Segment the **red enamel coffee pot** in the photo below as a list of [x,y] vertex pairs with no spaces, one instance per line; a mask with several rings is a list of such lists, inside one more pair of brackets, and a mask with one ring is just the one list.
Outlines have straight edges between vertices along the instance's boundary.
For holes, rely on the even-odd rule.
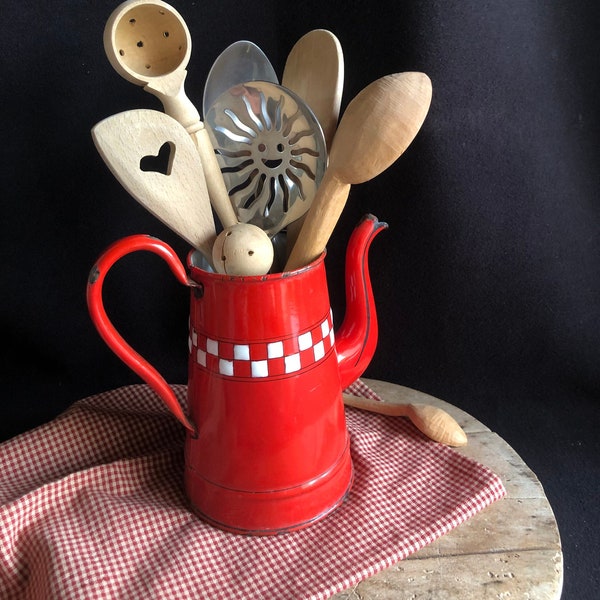
[[[109,247],[92,268],[87,288],[88,307],[94,324],[107,345],[155,391],[187,430],[185,453],[185,488],[192,508],[200,517],[219,528],[234,532],[263,535],[296,530],[325,517],[343,501],[351,487],[353,472],[341,390],[362,375],[373,355],[377,341],[377,323],[367,259],[370,242],[387,225],[368,214],[354,230],[347,249],[345,275],[347,306],[343,323],[334,335],[323,255],[308,266],[291,272],[245,277],[217,274],[201,268],[202,255],[195,251],[188,256],[188,273],[171,247],[156,238],[142,235],[128,236]],[[151,251],[164,259],[180,283],[191,287],[188,393],[189,414],[185,413],[165,379],[121,337],[108,318],[102,302],[102,283],[111,266],[124,255],[141,250]]]

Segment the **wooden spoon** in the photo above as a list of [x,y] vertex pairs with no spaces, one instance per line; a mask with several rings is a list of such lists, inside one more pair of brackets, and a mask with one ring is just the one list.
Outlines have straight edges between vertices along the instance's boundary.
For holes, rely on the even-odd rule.
[[[193,143],[186,131],[177,121],[159,111],[139,109],[119,113],[101,121],[92,128],[92,138],[102,158],[116,178],[137,201],[162,222],[197,249],[210,261],[216,235],[213,217],[200,159]],[[166,168],[162,170],[144,170],[143,161],[149,157],[156,157],[162,152],[167,152]]]
[[[339,41],[333,33],[324,29],[316,29],[307,33],[298,40],[288,55],[283,74],[282,85],[293,91],[304,100],[314,113],[322,128],[327,149],[331,147],[338,121],[343,90],[344,74],[343,52]],[[290,253],[301,231],[306,215],[305,213],[302,217],[288,224],[286,234],[286,255]]]
[[191,54],[191,36],[183,18],[172,6],[160,0],[128,0],[114,10],[107,22],[104,32],[104,47],[108,58],[114,69],[128,81],[141,86],[161,100],[166,113],[183,125],[192,138],[200,156],[211,202],[224,227],[229,227],[238,221],[227,193],[211,142],[197,109],[187,97],[184,90],[184,81],[187,74],[186,68]]
[[308,212],[302,229],[285,267],[287,271],[305,266],[322,253],[345,205],[351,185],[367,181],[378,175],[391,165],[405,150],[415,137],[426,117],[431,101],[432,90],[430,78],[425,73],[408,72],[382,77],[362,90],[349,104],[339,124],[329,155],[329,166]]
[[282,85],[294,92],[307,103],[314,113],[322,128],[328,149],[330,148],[337,125],[343,89],[344,73],[343,52],[339,41],[333,33],[324,29],[317,29],[309,32],[298,40],[287,57],[282,79]]
[[467,445],[467,435],[453,417],[441,408],[425,404],[399,404],[379,401],[344,393],[343,400],[345,405],[368,411],[390,416],[407,416],[415,426],[430,439],[440,443],[455,447]]

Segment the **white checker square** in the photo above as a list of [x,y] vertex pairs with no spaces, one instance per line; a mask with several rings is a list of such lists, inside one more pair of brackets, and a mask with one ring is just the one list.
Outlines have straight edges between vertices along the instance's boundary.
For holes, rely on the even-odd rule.
[[219,345],[218,341],[207,338],[206,346],[206,350],[208,354],[211,354],[218,357]]
[[319,341],[313,348],[315,361],[318,361],[325,356],[324,342],[323,341]]
[[297,353],[292,355],[286,356],[284,360],[285,362],[285,373],[291,373],[300,370],[301,366],[300,357],[299,353]]
[[325,320],[321,325],[322,336],[323,340],[325,338],[329,335],[330,331],[329,321]]
[[276,358],[280,358],[284,356],[284,349],[282,340],[277,342],[267,343],[267,354],[269,359]]
[[335,342],[334,335],[334,331],[332,328],[329,335],[330,339],[330,344],[333,346]]
[[223,359],[219,359],[219,373],[223,375],[233,376],[234,372],[233,361]]
[[201,366],[206,367],[207,363],[206,358],[207,357],[206,352],[200,349],[198,349],[197,354],[197,361]]
[[262,360],[258,361],[251,361],[251,373],[252,377],[268,377],[269,373],[268,368],[268,360]]
[[250,360],[250,349],[249,345],[245,344],[236,344],[233,349],[234,351],[234,359],[239,360]]
[[308,332],[303,334],[299,336],[298,341],[300,351],[306,350],[312,347],[312,344],[313,346],[311,331]]

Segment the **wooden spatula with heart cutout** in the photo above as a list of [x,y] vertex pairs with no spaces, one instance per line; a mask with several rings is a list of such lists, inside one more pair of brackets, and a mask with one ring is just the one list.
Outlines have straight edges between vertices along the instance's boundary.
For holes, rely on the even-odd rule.
[[174,119],[158,111],[145,109],[139,109],[119,113],[103,120],[92,128],[92,138],[102,158],[121,185],[146,209],[205,256],[210,261],[214,241],[216,236],[214,220],[202,165],[195,146],[186,130]]

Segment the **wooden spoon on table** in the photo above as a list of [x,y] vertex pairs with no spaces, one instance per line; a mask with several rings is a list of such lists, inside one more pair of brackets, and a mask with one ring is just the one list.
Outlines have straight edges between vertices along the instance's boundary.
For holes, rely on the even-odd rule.
[[183,17],[170,5],[160,0],[128,0],[116,8],[107,21],[104,32],[104,48],[111,65],[124,78],[156,96],[163,104],[166,113],[183,125],[195,144],[201,160],[211,202],[223,226],[228,227],[238,222],[229,198],[212,145],[198,111],[185,94],[184,83],[187,72],[186,68],[191,54],[191,37]]
[[307,215],[298,239],[291,252],[285,270],[290,271],[307,265],[322,253],[345,205],[351,185],[368,181],[383,172],[406,150],[418,132],[428,112],[432,94],[431,81],[425,73],[407,72],[383,77],[368,85],[350,102],[339,124],[329,155],[329,165]]
[[451,415],[442,409],[433,405],[413,403],[400,404],[380,401],[344,393],[343,400],[345,405],[368,411],[390,416],[407,416],[415,426],[430,439],[440,443],[455,447],[467,445],[467,437],[464,431]]

